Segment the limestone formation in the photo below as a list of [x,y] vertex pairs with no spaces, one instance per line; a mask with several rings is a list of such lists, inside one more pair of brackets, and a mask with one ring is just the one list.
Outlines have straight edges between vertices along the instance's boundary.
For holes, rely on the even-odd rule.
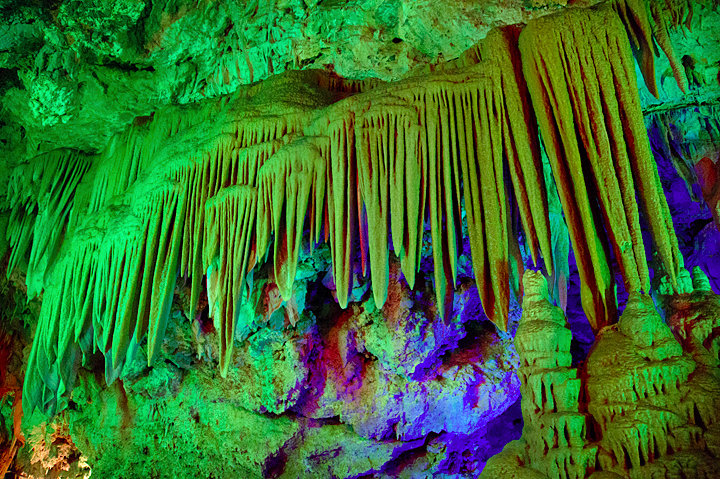
[[436,0],[292,0],[238,2],[179,0],[67,0],[40,2],[0,1],[0,245],[0,474],[54,477],[67,470],[107,477],[180,477],[192,470],[199,477],[478,477],[712,477],[720,452],[720,322],[720,185],[720,7],[709,0],[521,0],[442,3]]
[[720,391],[716,337],[712,333],[717,317],[717,296],[708,290],[707,277],[697,268],[694,277],[695,291],[668,297],[668,325],[663,322],[650,296],[633,293],[618,323],[602,329],[585,365],[579,369],[570,367],[570,335],[562,311],[547,301],[547,284],[542,276],[530,271],[525,274],[524,312],[514,340],[521,363],[518,373],[520,377],[524,425],[522,439],[508,444],[503,452],[490,459],[482,477],[541,477],[612,478],[674,477],[679,472],[689,477],[715,478],[718,455],[718,418]]
[[571,333],[562,310],[548,302],[548,287],[545,278],[539,272],[527,271],[523,278],[524,287],[523,312],[515,337],[515,343],[521,364],[518,371],[521,383],[522,408],[524,423],[522,438],[518,441],[508,444],[502,452],[491,459],[481,477],[548,477],[583,478],[595,468],[597,447],[586,440],[588,425],[588,412],[581,409],[580,397],[583,387],[577,368],[572,368],[570,351]]

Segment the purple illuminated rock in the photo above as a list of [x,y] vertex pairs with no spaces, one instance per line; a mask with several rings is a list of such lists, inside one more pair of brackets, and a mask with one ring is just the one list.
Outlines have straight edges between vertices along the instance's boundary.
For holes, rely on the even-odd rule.
[[[432,293],[411,299],[409,290],[398,281],[392,281],[389,299],[381,311],[355,304],[335,318],[319,349],[310,373],[311,388],[293,409],[302,415],[315,418],[339,417],[342,422],[350,425],[361,436],[377,439],[418,439],[430,433],[450,432],[465,433],[482,430],[490,420],[504,412],[519,396],[519,383],[515,374],[517,360],[510,340],[504,340],[492,329],[475,332],[466,345],[461,343],[467,332],[462,320],[466,319],[461,310],[453,317],[443,319],[431,314],[432,308],[416,308],[412,305],[431,300]],[[456,301],[460,304],[467,302],[466,298]]]

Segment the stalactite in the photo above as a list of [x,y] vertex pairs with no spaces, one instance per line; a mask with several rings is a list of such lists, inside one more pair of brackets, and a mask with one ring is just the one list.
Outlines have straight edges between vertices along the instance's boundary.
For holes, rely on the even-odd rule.
[[174,173],[173,178],[185,187],[185,199],[186,219],[184,223],[183,240],[179,275],[191,278],[191,297],[189,309],[186,313],[189,317],[194,317],[200,294],[202,278],[205,272],[202,256],[204,248],[204,230],[206,210],[205,206],[208,199],[216,194],[222,189],[236,184],[257,187],[260,167],[284,144],[280,138],[241,148],[237,146],[238,136],[226,134],[215,140],[215,147],[195,160],[185,165]]
[[[63,392],[72,385],[71,366],[79,355],[98,350],[106,357],[106,376],[109,383],[118,376],[127,357],[132,357],[147,333],[149,363],[159,352],[176,274],[191,277],[191,298],[188,315],[193,317],[206,271],[221,343],[221,372],[226,373],[231,360],[235,306],[242,298],[242,285],[255,260],[264,255],[273,234],[275,278],[284,299],[291,296],[295,268],[308,212],[311,247],[324,231],[331,247],[338,302],[345,307],[353,275],[353,256],[356,243],[367,243],[377,305],[382,307],[387,289],[388,237],[400,259],[407,282],[413,286],[422,248],[425,219],[430,223],[440,315],[445,311],[445,289],[456,277],[462,200],[472,208],[472,251],[487,313],[502,328],[507,321],[509,238],[504,158],[510,159],[509,169],[534,259],[538,250],[549,257],[549,230],[542,178],[536,174],[537,150],[532,141],[529,108],[511,60],[511,42],[506,34],[496,34],[482,52],[488,59],[467,58],[468,70],[449,71],[395,85],[333,81],[317,73],[290,74],[267,86],[255,85],[238,92],[232,102],[221,100],[196,108],[166,109],[138,122],[100,154],[77,188],[77,199],[69,214],[67,249],[54,267],[55,283],[46,293],[40,329],[30,364],[45,386],[28,380],[28,407],[56,408]],[[285,94],[295,98],[294,82],[308,82],[334,90],[340,98],[368,89],[315,114],[314,124],[309,114],[328,98],[315,90],[298,103],[287,102]],[[61,299],[63,292],[80,288],[91,292],[92,301]],[[236,232],[220,226],[230,218],[243,217]],[[257,219],[257,250],[250,246],[253,227]],[[360,221],[367,213],[370,223],[367,237]],[[217,127],[209,130],[203,126],[211,118],[218,118]],[[204,145],[202,152],[193,150],[198,141]],[[473,180],[462,182],[462,173]]]
[[646,0],[615,0],[613,5],[621,20],[625,26],[631,44],[638,58],[638,64],[642,73],[646,86],[652,95],[658,98],[659,96],[655,73],[655,62],[656,50],[652,34],[652,28]]
[[[675,53],[669,35],[669,27],[665,15],[668,9],[663,7],[660,2],[655,2],[649,1],[649,5],[653,23],[653,32],[657,43],[666,55],[669,61],[675,79],[680,89],[684,94],[688,89],[688,81],[682,63]],[[670,12],[674,17],[677,12],[677,9],[673,8]],[[670,1],[665,4],[671,4],[676,7],[678,2]]]
[[542,166],[547,192],[553,263],[553,270],[550,280],[552,296],[556,303],[565,312],[567,308],[568,283],[570,275],[569,260],[570,244],[569,231],[563,213],[561,204],[556,185],[545,149],[542,147]]
[[716,224],[720,229],[720,169],[718,160],[720,159],[720,108],[716,105],[702,105],[663,111],[657,111],[646,115],[646,122],[654,154],[672,165],[684,182],[689,196],[695,201],[706,203],[713,215]]
[[256,188],[244,185],[225,188],[206,202],[207,218],[205,226],[203,257],[208,279],[208,296],[210,308],[210,314],[216,321],[220,345],[220,371],[223,376],[227,375],[232,356],[237,307],[245,291],[246,276],[253,269],[256,259],[256,223],[258,204],[258,193]]
[[[508,253],[507,210],[502,169],[502,133],[496,118],[490,116],[490,112],[503,110],[498,97],[493,94],[492,89],[485,89],[479,94],[470,93],[468,113],[473,116],[465,120],[468,125],[475,125],[475,134],[465,136],[472,153],[463,158],[463,173],[465,193],[465,206],[472,254],[473,266],[479,293],[486,314],[504,329],[506,325],[509,298],[507,289],[509,280],[509,272],[507,262]],[[477,142],[472,144],[473,137]]]
[[375,88],[383,84],[384,82],[373,78],[369,78],[362,80],[349,79],[341,77],[333,73],[326,75],[317,75],[316,78],[317,84],[320,88],[343,94],[352,94],[370,91]]
[[[611,322],[615,308],[614,288],[607,257],[601,240],[603,228],[607,231],[624,278],[627,291],[649,290],[649,280],[639,223],[639,216],[635,194],[635,183],[646,211],[653,235],[668,275],[674,283],[682,262],[669,213],[649,147],[640,109],[633,64],[626,38],[617,16],[609,7],[571,10],[530,22],[520,36],[523,65],[543,137],[560,193],[580,271],[584,308],[595,330]],[[602,218],[598,218],[590,199],[596,195]]]
[[709,2],[702,0],[695,2],[688,0],[666,0],[663,2],[658,2],[664,9],[665,16],[668,17],[669,22],[672,27],[676,27],[682,25],[690,31],[694,12],[694,3],[707,5]]
[[[77,359],[81,352],[84,359],[96,349],[106,356],[106,380],[111,383],[118,375],[130,346],[136,347],[148,332],[148,362],[157,354],[163,338],[176,277],[180,246],[180,233],[184,212],[175,185],[159,180],[138,188],[129,188],[129,193],[144,200],[128,205],[120,202],[85,218],[71,238],[65,241],[59,260],[53,267],[50,278],[51,287],[46,289],[36,335],[28,365],[28,379],[23,387],[30,407],[39,406],[52,412],[62,404],[60,396],[72,386]],[[84,293],[68,294],[69,290]]]
[[[307,229],[310,248],[323,237],[330,245],[336,300],[344,309],[356,274],[371,275],[375,306],[382,307],[387,297],[389,244],[400,259],[404,277],[412,288],[429,226],[437,313],[447,314],[459,267],[462,217],[466,214],[475,279],[484,310],[499,328],[507,328],[511,279],[518,294],[522,259],[516,233],[521,223],[532,260],[540,268],[567,278],[567,250],[554,248],[550,235],[563,235],[562,215],[556,210],[552,225],[535,115],[551,163],[580,270],[584,306],[596,330],[614,320],[614,284],[609,265],[609,243],[619,263],[628,291],[648,291],[649,283],[635,197],[641,198],[667,275],[674,281],[683,264],[644,130],[628,41],[616,11],[621,14],[636,49],[650,48],[652,22],[638,2],[629,0],[612,8],[572,9],[531,22],[521,33],[518,26],[490,32],[486,39],[458,59],[397,83],[343,80],[318,71],[288,72],[198,106],[168,107],[138,122],[111,142],[91,165],[69,169],[63,195],[56,203],[60,215],[53,222],[69,224],[62,252],[47,264],[54,284],[47,289],[31,365],[39,378],[28,381],[30,392],[29,406],[54,407],[72,381],[70,363],[96,349],[106,356],[106,379],[113,380],[147,335],[149,363],[160,349],[176,276],[190,277],[191,299],[186,315],[193,318],[206,273],[212,314],[219,327],[221,374],[230,369],[237,307],[254,264],[272,256],[275,281],[283,299],[291,299],[296,266]],[[13,267],[24,254],[33,233],[22,224],[20,207],[12,221]],[[63,292],[86,288],[92,300],[66,299]]]
[[[501,327],[505,327],[508,308],[508,220],[504,165],[506,161],[533,260],[537,265],[539,252],[544,256],[546,269],[552,273],[552,258],[546,194],[534,124],[524,82],[519,74],[519,53],[516,47],[517,29],[492,30],[483,41],[452,65],[467,67],[454,73],[452,69],[442,70],[447,82],[437,84],[447,91],[450,123],[446,137],[449,166],[442,171],[451,176],[443,177],[442,186],[451,185],[441,190],[446,199],[442,211],[446,215],[454,212],[454,206],[462,195],[467,215],[473,264],[477,285],[486,314]],[[449,251],[435,260],[436,288],[444,276],[455,277],[452,229],[444,239],[437,233],[433,238],[434,252],[440,244]],[[432,145],[428,139],[428,152],[430,172],[434,166]],[[433,177],[430,173],[430,198],[433,193]],[[461,177],[463,186],[461,194],[456,180]],[[449,267],[443,267],[442,261],[449,261]],[[447,269],[443,277],[438,274]],[[433,131],[429,124],[428,135]]]
[[460,208],[459,173],[458,169],[460,160],[456,133],[454,125],[454,107],[452,100],[455,93],[447,91],[448,84],[441,82],[432,82],[420,93],[415,93],[414,101],[419,105],[421,119],[426,129],[426,145],[425,149],[428,160],[427,175],[427,190],[428,212],[434,264],[434,272],[437,306],[441,315],[445,313],[448,286],[454,288],[457,272],[458,242],[457,232],[459,228]]
[[274,233],[273,250],[274,278],[283,299],[288,302],[292,297],[297,263],[302,243],[306,216],[310,213],[308,220],[311,226],[311,242],[319,223],[316,214],[322,215],[325,189],[325,162],[316,146],[308,139],[301,139],[279,151],[265,163],[259,171],[257,217],[257,248],[259,257],[263,257],[270,243],[270,236]]
[[[182,241],[182,226],[185,219],[185,210],[183,206],[183,199],[177,191],[170,190],[161,192],[162,198],[151,197],[150,204],[155,205],[155,211],[150,210],[147,215],[150,227],[145,238],[157,238],[158,245],[154,255],[156,259],[152,261],[153,256],[146,255],[144,270],[147,276],[149,268],[154,265],[154,271],[152,279],[152,293],[149,301],[150,305],[148,332],[148,365],[152,363],[160,351],[170,310],[170,305],[177,275],[178,265]],[[155,224],[151,224],[158,217],[163,219]]]
[[357,155],[360,193],[368,216],[368,244],[372,285],[376,305],[381,308],[385,302],[389,278],[388,238],[391,230],[393,247],[398,256],[403,256],[404,239],[406,219],[405,189],[406,167],[410,174],[408,179],[412,182],[418,160],[410,157],[405,152],[406,142],[405,133],[411,125],[411,118],[417,115],[415,111],[401,105],[373,105],[373,108],[357,119],[356,132],[358,151]]
[[[462,200],[467,213],[473,263],[476,279],[486,313],[500,328],[506,325],[509,298],[509,246],[505,161],[509,162],[510,179],[520,207],[521,219],[534,261],[538,261],[538,252],[542,252],[548,272],[553,270],[547,204],[538,144],[524,84],[518,72],[519,54],[515,46],[518,29],[492,31],[484,41],[461,59],[439,67],[428,78],[418,77],[373,91],[371,98],[394,96],[417,110],[421,129],[422,160],[420,166],[421,206],[426,200],[433,252],[436,297],[440,315],[444,312],[447,286],[453,286],[457,275],[458,235]],[[396,220],[397,210],[392,209],[391,223]],[[412,268],[403,266],[406,278]],[[406,155],[406,162],[414,160]]]
[[[69,220],[74,205],[76,189],[90,165],[88,158],[76,151],[56,150],[38,156],[19,166],[13,171],[7,199],[12,206],[6,236],[12,249],[7,270],[8,278],[25,254],[29,252],[26,280],[29,298],[37,296],[44,287],[44,278],[60,247],[62,232]],[[32,181],[33,185],[28,185],[28,179]]]
[[336,288],[336,297],[341,307],[345,308],[348,303],[348,294],[353,275],[353,263],[352,259],[353,245],[357,232],[357,211],[358,199],[357,184],[357,164],[355,158],[354,115],[334,115],[330,114],[322,116],[309,130],[310,134],[326,134],[327,141],[318,141],[321,154],[326,166],[327,209],[326,234],[331,247],[332,270]]
[[[391,230],[395,252],[400,255],[401,269],[409,287],[413,288],[415,283],[415,277],[419,264],[423,241],[426,209],[427,157],[424,138],[425,130],[420,124],[411,121],[404,133],[405,141],[404,151],[406,158],[396,157],[395,162],[395,170],[396,180],[391,188],[390,199],[392,215],[391,222]],[[394,212],[401,210],[404,204],[402,227]],[[401,234],[403,239],[401,249],[398,249]],[[399,188],[400,178],[402,178],[404,189]]]
[[534,263],[539,265],[539,255],[543,256],[548,274],[552,274],[554,270],[550,234],[548,203],[537,131],[537,125],[531,106],[526,83],[522,75],[522,64],[517,44],[520,30],[514,27],[508,27],[501,30],[492,30],[480,45],[483,49],[483,55],[493,66],[501,81],[502,99],[504,114],[500,119],[503,127],[504,153],[506,157],[514,191],[520,212],[520,216],[530,249],[530,253]]
[[670,40],[670,28],[682,25],[687,29],[691,29],[693,14],[693,2],[688,0],[614,0],[613,5],[625,26],[632,45],[638,56],[638,61],[645,83],[652,95],[658,98],[659,94],[655,76],[654,57],[659,55],[654,42],[660,47],[668,59],[669,63],[678,86],[684,94],[688,88],[688,81],[682,63],[676,54]]

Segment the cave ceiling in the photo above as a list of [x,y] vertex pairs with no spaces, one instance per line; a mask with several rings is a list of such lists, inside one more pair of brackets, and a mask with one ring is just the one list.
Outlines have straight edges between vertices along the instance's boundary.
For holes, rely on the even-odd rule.
[[31,144],[47,143],[40,148],[69,147],[90,151],[101,149],[111,137],[137,117],[147,115],[164,104],[187,104],[230,93],[240,87],[288,70],[323,69],[349,79],[375,78],[385,81],[397,81],[424,66],[455,58],[483,38],[492,27],[519,23],[563,8],[563,1],[461,1],[457,2],[374,0],[212,2],[208,1],[121,1],[112,2],[75,0],[63,2],[3,2],[0,53],[3,99],[8,118],[22,126]]

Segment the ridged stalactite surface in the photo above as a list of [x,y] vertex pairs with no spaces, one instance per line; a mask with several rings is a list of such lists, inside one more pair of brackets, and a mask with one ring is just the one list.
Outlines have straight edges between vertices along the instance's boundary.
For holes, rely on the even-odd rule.
[[616,304],[608,241],[623,274],[626,291],[649,291],[649,276],[640,227],[637,196],[645,208],[646,216],[666,272],[674,285],[683,260],[678,248],[669,211],[651,153],[643,120],[630,48],[622,23],[610,7],[566,11],[531,22],[519,36],[523,67],[568,224],[573,247],[579,264],[583,306],[593,328],[597,330],[614,321]]
[[614,0],[612,4],[625,26],[632,46],[637,56],[638,64],[646,85],[651,94],[657,98],[659,94],[655,71],[655,58],[658,54],[657,45],[661,48],[668,59],[677,85],[683,93],[687,91],[688,85],[688,80],[681,62],[677,57],[669,38],[669,28],[682,26],[689,30],[692,21],[693,11],[693,0],[660,0],[653,2],[647,2],[640,0]]
[[223,188],[206,202],[206,221],[204,247],[204,264],[207,272],[208,296],[210,315],[215,318],[218,325],[220,346],[220,369],[223,376],[227,375],[232,353],[237,312],[237,305],[246,294],[245,278],[256,262],[256,212],[258,208],[258,189],[245,185]]
[[250,210],[250,215],[257,211],[258,231],[257,248],[258,256],[263,257],[266,253],[273,233],[273,267],[275,281],[284,300],[289,301],[292,295],[297,263],[302,245],[306,219],[310,226],[310,243],[317,241],[325,202],[325,164],[317,147],[309,141],[303,139],[287,146],[280,150],[265,163],[259,172],[258,205],[257,210]]
[[[23,164],[14,170],[10,179],[8,193],[9,201],[13,206],[8,219],[8,228],[6,234],[11,250],[8,265],[8,274],[13,271],[25,254],[29,253],[26,277],[29,298],[37,296],[43,288],[43,278],[62,243],[61,233],[72,212],[73,198],[78,184],[90,166],[89,159],[79,152],[70,150],[54,150],[41,156],[31,164]],[[22,189],[29,177],[33,185],[33,189]]]
[[[509,243],[506,183],[513,185],[522,211],[521,215],[534,261],[543,253],[548,270],[552,270],[547,204],[537,141],[532,135],[532,114],[513,63],[519,56],[515,46],[516,30],[493,31],[468,59],[429,75],[381,86],[328,108],[305,132],[312,136],[328,135],[329,143],[319,145],[328,165],[328,222],[338,300],[342,306],[346,300],[352,277],[352,242],[359,242],[361,271],[365,274],[368,262],[377,306],[383,306],[387,279],[388,238],[403,267],[408,283],[413,285],[422,241],[423,224],[427,214],[433,250],[435,288],[439,313],[445,313],[447,292],[454,288],[461,242],[460,232],[463,204],[466,214],[476,281],[488,316],[502,328],[506,326],[509,296]],[[388,125],[398,125],[398,133],[391,136]],[[509,179],[504,173],[507,160],[510,173]]]

